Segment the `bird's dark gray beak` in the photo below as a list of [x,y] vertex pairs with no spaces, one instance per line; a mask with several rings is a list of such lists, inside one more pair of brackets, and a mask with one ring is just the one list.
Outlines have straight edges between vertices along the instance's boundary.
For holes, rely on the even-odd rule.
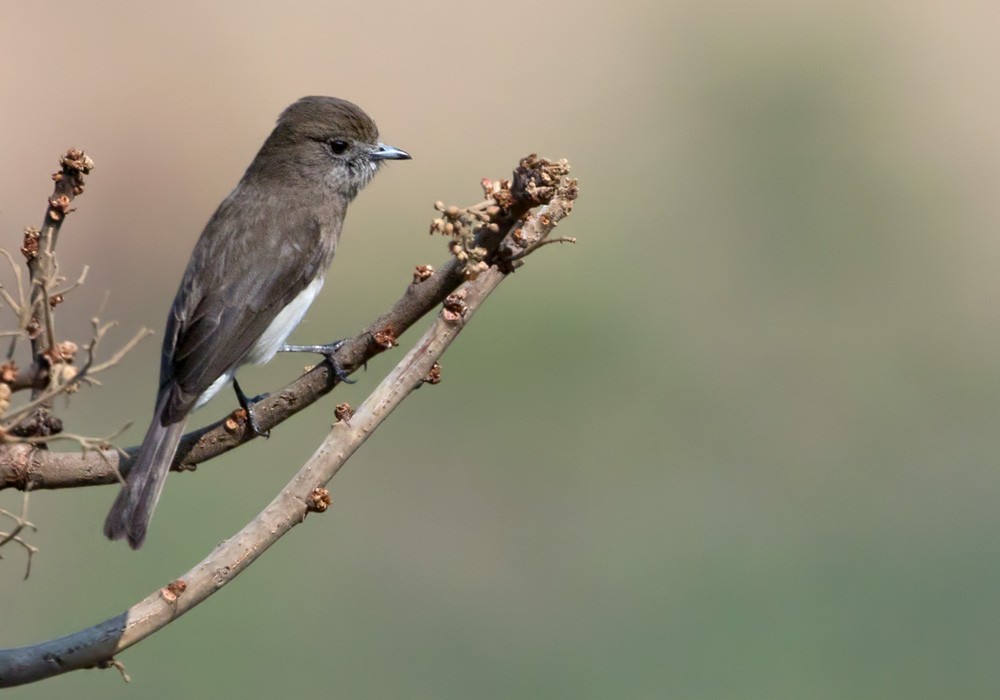
[[402,160],[411,159],[411,156],[406,152],[400,149],[382,143],[378,143],[375,149],[371,154],[371,159],[375,161],[386,160]]

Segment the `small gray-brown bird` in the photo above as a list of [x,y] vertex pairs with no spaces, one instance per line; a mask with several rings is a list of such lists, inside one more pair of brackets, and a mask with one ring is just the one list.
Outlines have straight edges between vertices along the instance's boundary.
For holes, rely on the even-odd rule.
[[356,105],[338,98],[315,96],[300,99],[285,110],[238,185],[211,217],[194,249],[167,320],[162,351],[159,386],[153,419],[121,490],[106,519],[103,533],[111,539],[126,538],[133,549],[141,547],[189,415],[231,381],[256,431],[251,405],[234,378],[238,368],[246,363],[265,364],[280,350],[311,350],[332,355],[335,346],[287,346],[284,341],[301,320],[323,285],[324,275],[334,255],[348,205],[375,174],[384,160],[410,159],[406,152],[379,142],[375,122]]

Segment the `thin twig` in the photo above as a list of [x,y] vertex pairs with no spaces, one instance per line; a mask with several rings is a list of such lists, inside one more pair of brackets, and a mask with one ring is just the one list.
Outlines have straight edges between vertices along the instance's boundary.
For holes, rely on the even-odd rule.
[[[107,360],[97,364],[93,364],[94,352],[107,330],[115,324],[110,323],[100,327],[95,320],[95,335],[87,345],[88,358],[77,374],[67,381],[55,385],[26,404],[5,415],[3,420],[0,424],[0,429],[7,429],[19,419],[33,410],[50,402],[57,396],[68,391],[74,386],[86,381],[92,381],[91,376],[114,366],[141,341],[154,333],[150,329],[142,328],[126,343]],[[15,442],[20,441],[6,436],[5,439]]]
[[37,532],[37,527],[28,520],[28,507],[30,492],[25,491],[22,498],[21,511],[20,516],[4,509],[0,509],[0,516],[4,516],[14,521],[14,529],[9,532],[0,532],[0,549],[12,542],[24,548],[27,554],[27,560],[24,578],[26,580],[30,574],[32,557],[39,549],[31,545],[19,535],[26,527]]

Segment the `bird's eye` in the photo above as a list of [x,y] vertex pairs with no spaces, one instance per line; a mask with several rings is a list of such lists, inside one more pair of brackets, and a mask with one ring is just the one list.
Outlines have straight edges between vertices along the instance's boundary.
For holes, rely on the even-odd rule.
[[331,152],[335,155],[342,155],[348,148],[348,142],[342,139],[335,139],[328,142],[328,146]]

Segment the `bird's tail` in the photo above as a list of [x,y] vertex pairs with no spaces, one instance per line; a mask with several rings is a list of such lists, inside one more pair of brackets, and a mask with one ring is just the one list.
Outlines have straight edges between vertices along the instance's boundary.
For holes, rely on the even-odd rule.
[[183,420],[163,426],[160,419],[164,396],[160,398],[152,421],[141,446],[134,459],[123,486],[107,516],[104,527],[104,534],[110,539],[115,540],[126,537],[131,548],[138,549],[143,543],[150,520],[161,493],[187,420]]

